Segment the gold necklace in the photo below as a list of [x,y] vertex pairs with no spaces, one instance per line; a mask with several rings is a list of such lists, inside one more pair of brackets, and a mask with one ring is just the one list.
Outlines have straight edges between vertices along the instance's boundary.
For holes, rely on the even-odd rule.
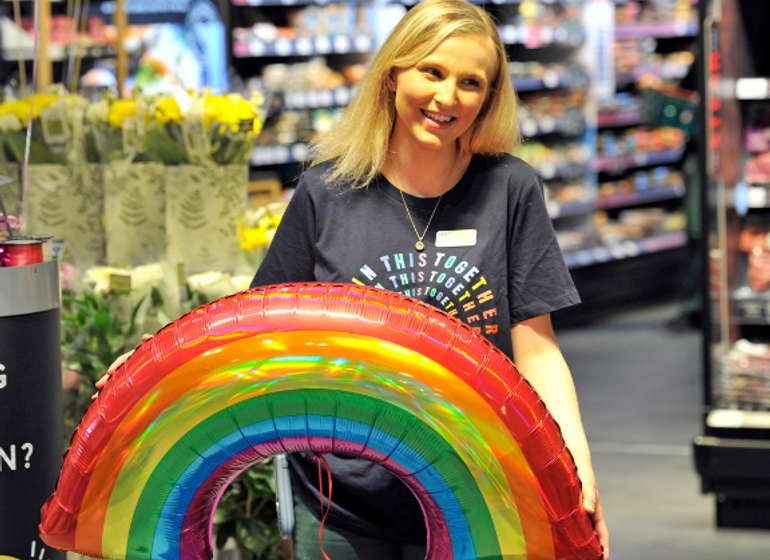
[[400,195],[410,221],[417,236],[418,240],[415,245],[415,249],[419,252],[423,251],[425,247],[423,240],[427,233],[430,225],[439,205],[443,195],[440,195],[426,226],[421,236],[416,226],[404,197],[403,192],[399,189]]

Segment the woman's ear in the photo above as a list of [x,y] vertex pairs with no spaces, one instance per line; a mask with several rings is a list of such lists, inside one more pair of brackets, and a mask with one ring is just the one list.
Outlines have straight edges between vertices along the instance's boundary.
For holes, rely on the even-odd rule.
[[386,84],[389,90],[394,93],[396,92],[396,82],[394,74],[395,74],[395,70],[391,69],[386,78]]

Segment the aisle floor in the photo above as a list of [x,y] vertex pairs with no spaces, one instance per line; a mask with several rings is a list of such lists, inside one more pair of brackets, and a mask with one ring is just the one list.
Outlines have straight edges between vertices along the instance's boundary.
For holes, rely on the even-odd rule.
[[583,417],[611,537],[611,558],[615,560],[756,560],[770,558],[770,530],[719,529],[714,522],[714,495],[702,495],[691,452],[692,437],[700,433],[701,374],[700,335],[695,331],[678,331],[668,328],[667,323],[677,315],[676,305],[654,307],[614,316],[594,325],[556,331],[559,342],[575,378]]

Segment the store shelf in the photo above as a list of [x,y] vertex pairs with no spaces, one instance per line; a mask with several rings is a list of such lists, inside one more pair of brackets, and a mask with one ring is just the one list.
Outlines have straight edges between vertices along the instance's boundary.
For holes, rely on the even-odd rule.
[[[80,47],[80,53],[83,58],[112,58],[116,56],[117,48],[113,45],[104,45],[102,46],[94,46]],[[22,49],[6,48],[1,51],[0,58],[7,61],[32,60],[35,52],[31,49]],[[74,47],[55,44],[49,44],[49,56],[50,60],[56,62],[64,60],[69,57]]]
[[283,108],[288,110],[301,109],[308,109],[324,107],[338,107],[347,105],[352,99],[356,89],[355,87],[342,87],[333,89],[324,89],[300,91],[294,91],[276,92],[276,96],[280,98],[280,102]]
[[686,189],[683,183],[675,186],[623,193],[606,196],[598,197],[596,201],[596,207],[602,209],[609,209],[643,204],[662,201],[679,199],[683,197]]
[[661,234],[638,240],[629,240],[609,247],[601,246],[564,253],[565,262],[570,269],[580,268],[606,262],[635,257],[645,254],[650,254],[684,246],[687,242],[687,237],[685,231],[678,231]]
[[502,25],[498,30],[503,43],[509,45],[523,45],[529,48],[538,48],[552,46],[577,46],[582,42],[583,38],[582,33],[568,30],[566,27],[551,27],[545,26],[537,28],[526,26],[509,25]]
[[331,54],[368,53],[374,48],[374,41],[372,37],[362,35],[352,39],[344,35],[338,35],[334,37],[321,36],[291,40],[281,38],[272,43],[266,43],[257,39],[252,39],[248,41],[237,41],[233,43],[233,57],[240,58],[303,56],[311,56]]
[[766,78],[741,78],[736,81],[735,86],[735,95],[738,100],[759,100],[770,99],[770,79]]
[[[232,4],[236,6],[285,6],[308,5],[317,4],[321,5],[328,4],[330,0],[236,0],[232,0]],[[380,3],[390,3],[408,5],[416,4],[418,0],[346,0],[347,2],[356,4],[377,2]],[[517,4],[526,0],[491,0],[492,4]],[[559,4],[564,0],[539,0],[545,4]],[[468,0],[472,3],[477,4],[487,4],[487,0]],[[1,0],[4,1],[13,1],[11,0]],[[64,1],[62,0],[52,0],[55,1]]]
[[530,91],[536,91],[548,89],[555,89],[569,86],[566,80],[558,76],[549,76],[542,79],[531,77],[512,78],[515,90],[519,92]]
[[599,113],[597,121],[598,127],[604,128],[630,126],[641,124],[640,123],[641,118],[639,110],[632,110],[634,111],[629,111],[613,113]]
[[690,66],[678,65],[651,65],[649,66],[639,66],[628,72],[620,72],[616,73],[616,84],[620,87],[634,83],[640,78],[646,75],[652,75],[665,80],[681,79],[685,77],[689,71]]
[[646,37],[662,38],[693,37],[697,36],[699,28],[698,24],[693,22],[650,22],[646,23],[640,23],[616,25],[615,30],[615,35],[620,38],[631,37],[637,37],[641,38]]
[[707,417],[706,423],[709,427],[716,428],[761,429],[770,429],[770,412],[764,411],[735,410],[727,409],[718,409],[710,411]]
[[267,166],[301,162],[305,159],[307,151],[307,144],[303,143],[296,143],[291,145],[256,146],[252,152],[250,159],[250,164],[257,167],[262,166]]
[[737,212],[742,215],[746,213],[749,209],[759,209],[770,208],[770,185],[758,186],[760,185],[752,185],[742,182],[735,186],[734,193],[734,205]]
[[735,306],[735,311],[736,315],[733,319],[737,324],[744,325],[770,325],[770,292],[757,292],[746,286],[736,289],[733,293],[733,299]]
[[547,205],[549,216],[554,219],[587,214],[593,212],[596,208],[595,201],[586,201],[562,204],[551,201]]
[[556,119],[547,115],[539,120],[527,119],[520,121],[520,128],[522,136],[527,138],[552,134],[559,134],[565,136],[581,136],[585,131],[585,122],[584,118],[579,119]]
[[629,169],[648,166],[669,164],[679,161],[683,154],[683,149],[676,150],[667,150],[652,152],[640,153],[614,157],[602,156],[598,157],[595,164],[595,168],[597,172],[621,173]]

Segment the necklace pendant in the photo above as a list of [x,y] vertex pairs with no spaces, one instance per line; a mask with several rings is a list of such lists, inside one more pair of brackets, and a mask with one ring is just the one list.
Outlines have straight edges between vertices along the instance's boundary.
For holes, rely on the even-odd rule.
[[419,252],[421,252],[424,250],[425,246],[423,242],[422,241],[418,241],[415,245],[415,249]]

